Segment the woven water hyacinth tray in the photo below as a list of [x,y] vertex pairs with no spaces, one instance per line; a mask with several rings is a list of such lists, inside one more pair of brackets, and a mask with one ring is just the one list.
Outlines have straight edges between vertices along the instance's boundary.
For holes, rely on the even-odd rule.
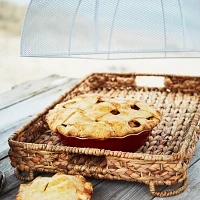
[[[15,169],[15,173],[18,178],[24,180],[30,180],[34,178],[34,171],[47,172],[56,172],[60,171],[69,174],[81,174],[85,176],[104,179],[134,181],[141,182],[149,185],[151,195],[164,197],[178,194],[186,188],[187,184],[189,163],[194,153],[198,138],[199,127],[198,122],[200,118],[200,100],[199,96],[200,90],[200,77],[165,75],[159,75],[153,74],[149,75],[143,74],[134,74],[130,73],[126,74],[95,73],[88,76],[68,92],[63,95],[55,102],[47,108],[35,118],[10,136],[9,141],[10,148],[9,155],[12,165]],[[59,103],[84,93],[93,93],[104,94],[112,96],[119,96],[132,98],[141,100],[154,105],[162,114],[162,120],[153,130],[145,144],[135,152],[126,152],[89,148],[83,148],[63,146],[57,134],[50,131],[45,121],[45,117],[49,110]],[[149,78],[160,78],[164,79],[162,87],[150,87],[138,86],[136,80],[138,77]],[[173,191],[164,191],[160,192],[156,191],[155,186],[160,185],[173,185],[183,183],[181,187]],[[21,172],[27,172],[28,176],[23,176]]]

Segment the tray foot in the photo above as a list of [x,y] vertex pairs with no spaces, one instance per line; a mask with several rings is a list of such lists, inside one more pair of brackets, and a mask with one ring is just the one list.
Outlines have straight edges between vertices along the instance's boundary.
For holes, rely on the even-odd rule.
[[155,184],[152,182],[149,184],[150,192],[153,196],[162,197],[167,197],[177,195],[184,191],[186,189],[188,182],[188,178],[187,178],[183,181],[183,185],[179,188],[173,191],[162,191],[160,192],[156,191]]
[[[34,179],[34,173],[31,169],[29,172],[23,172],[23,173],[22,175],[22,171],[17,168],[15,168],[14,172],[17,178],[24,181],[29,181]],[[27,174],[24,174],[25,173]]]

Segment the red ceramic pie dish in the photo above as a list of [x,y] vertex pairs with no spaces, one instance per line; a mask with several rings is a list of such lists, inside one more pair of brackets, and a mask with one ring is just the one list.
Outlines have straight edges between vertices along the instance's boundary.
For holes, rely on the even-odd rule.
[[63,144],[67,146],[75,147],[88,148],[95,148],[109,150],[115,151],[134,152],[144,144],[151,132],[151,130],[147,130],[134,134],[130,134],[123,137],[113,137],[105,139],[88,138],[84,138],[72,136],[68,136],[61,133],[58,133]]

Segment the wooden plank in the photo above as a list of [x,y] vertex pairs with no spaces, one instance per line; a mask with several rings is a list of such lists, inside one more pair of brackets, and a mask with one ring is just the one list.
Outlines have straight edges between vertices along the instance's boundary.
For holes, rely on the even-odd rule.
[[121,181],[117,181],[105,180],[105,181],[99,184],[94,188],[94,192],[93,199],[98,200],[117,200],[121,199],[126,200],[135,199],[150,200],[154,198],[150,195],[148,186],[143,184],[132,182]]
[[57,75],[53,75],[37,80],[28,81],[24,83],[20,84],[16,86],[11,90],[2,94],[0,94],[0,100],[1,98],[0,105],[0,110],[12,105],[16,103],[24,100],[31,97],[48,90],[52,88],[54,88],[67,82],[68,80],[69,79],[65,77],[61,77]]
[[7,193],[1,194],[0,192],[0,199],[3,200],[14,200],[16,196],[16,195],[18,192],[18,188],[19,190],[18,186],[17,188],[14,189],[13,187],[13,190],[12,190]]
[[8,156],[8,149],[6,147],[6,150],[0,152],[0,161]]
[[8,151],[9,146],[8,144],[8,140],[9,136],[13,133],[23,125],[27,122],[31,120],[33,117],[34,116],[30,116],[26,117],[26,118],[19,121],[10,125],[12,126],[6,130],[2,131],[0,131],[1,140],[0,141],[0,159],[6,155],[4,154],[7,149]]
[[198,141],[195,151],[190,163],[190,167],[200,159],[200,141]]
[[62,85],[52,89],[39,94],[16,104],[0,111],[0,115],[1,123],[0,132],[7,130],[10,126],[11,128],[12,123],[16,124],[17,122],[18,121],[23,119],[29,116],[34,116],[45,109],[48,106],[54,101],[58,99],[59,96],[66,92],[78,82],[78,79],[70,79],[68,82]]

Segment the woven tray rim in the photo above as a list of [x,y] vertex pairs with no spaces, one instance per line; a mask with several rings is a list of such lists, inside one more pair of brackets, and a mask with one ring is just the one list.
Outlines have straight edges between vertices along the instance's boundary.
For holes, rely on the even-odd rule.
[[[44,115],[57,104],[61,102],[65,97],[77,88],[84,82],[91,77],[95,75],[104,75],[108,76],[109,75],[126,77],[127,76],[135,77],[138,76],[151,76],[168,77],[173,78],[171,77],[190,78],[200,78],[200,76],[191,76],[168,74],[156,74],[134,73],[107,73],[101,72],[103,73],[91,73],[76,84],[68,91],[61,95],[58,99],[48,106],[41,112],[35,117],[11,135],[8,140],[10,147],[15,146],[19,146],[29,150],[34,150],[51,151],[55,152],[56,151],[63,151],[71,153],[76,153],[88,155],[103,156],[113,156],[123,158],[135,159],[139,159],[149,161],[173,161],[181,159],[185,157],[186,153],[186,149],[187,149],[199,120],[200,120],[200,109],[197,110],[195,115],[192,121],[186,137],[179,151],[180,152],[175,153],[171,155],[155,155],[143,153],[114,151],[101,149],[89,148],[83,148],[75,147],[61,146],[42,144],[29,143],[16,141],[17,136],[27,129],[31,125]],[[147,87],[151,89],[155,87]]]

